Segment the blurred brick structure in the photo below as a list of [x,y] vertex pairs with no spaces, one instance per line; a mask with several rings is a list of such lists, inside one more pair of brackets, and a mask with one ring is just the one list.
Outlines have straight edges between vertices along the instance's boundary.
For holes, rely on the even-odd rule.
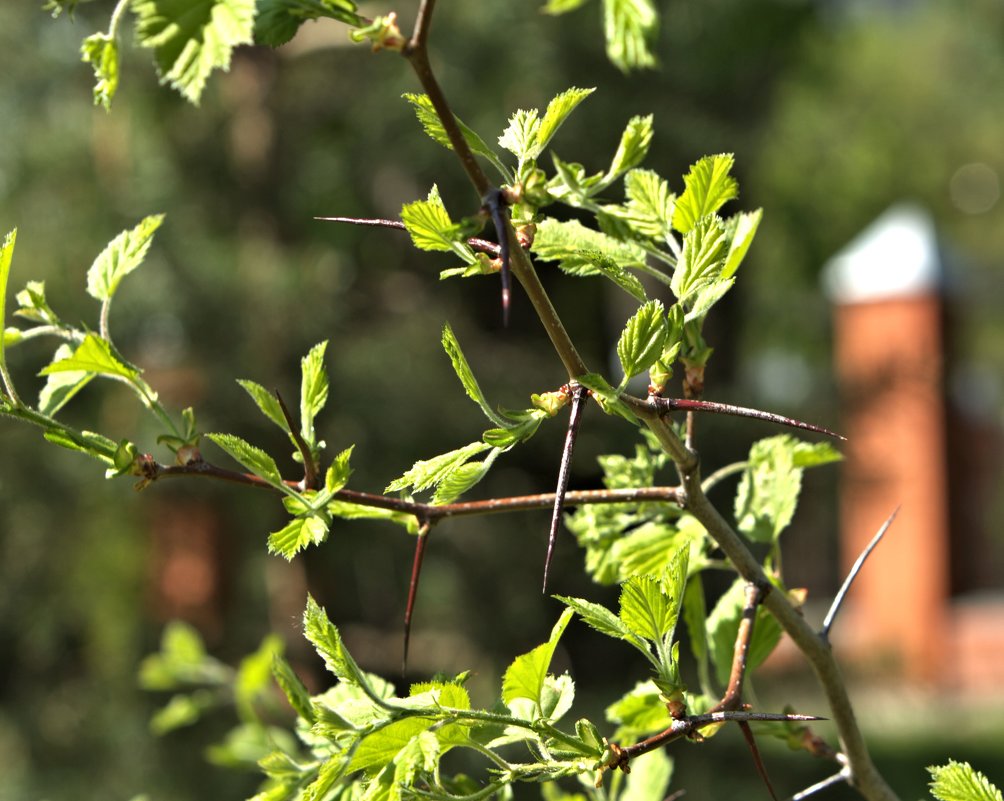
[[841,575],[845,574],[887,517],[901,507],[894,524],[857,579],[834,632],[835,645],[848,653],[850,665],[872,675],[900,676],[919,684],[999,692],[1004,682],[1004,605],[997,599],[957,602],[952,597],[952,549],[946,423],[942,267],[933,225],[924,211],[904,205],[889,210],[826,265],[825,279],[834,304],[834,351],[842,405],[842,431],[848,436],[842,473],[840,540]]

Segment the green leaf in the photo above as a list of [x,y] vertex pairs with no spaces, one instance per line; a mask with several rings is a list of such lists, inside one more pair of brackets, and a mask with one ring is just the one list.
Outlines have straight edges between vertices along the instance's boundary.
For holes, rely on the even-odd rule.
[[648,370],[661,355],[668,335],[668,329],[665,309],[660,301],[654,300],[642,305],[627,323],[619,339],[617,346],[617,354],[624,371],[625,380]]
[[290,433],[288,425],[276,396],[261,385],[251,380],[239,379],[236,381],[249,395],[263,414],[285,432]]
[[136,16],[136,41],[141,47],[153,48],[161,83],[168,83],[194,105],[198,105],[209,74],[215,69],[229,70],[232,52],[239,44],[251,44],[256,6],[255,0],[133,0],[131,7]]
[[574,10],[582,6],[587,0],[548,0],[544,8],[541,9],[543,13],[554,15],[560,15]]
[[763,215],[761,208],[753,212],[746,212],[735,215],[726,221],[726,228],[730,241],[729,248],[724,267],[721,272],[721,278],[729,278],[733,276],[744,258],[753,240]]
[[972,768],[970,764],[950,760],[946,765],[927,767],[932,778],[930,789],[933,796],[941,801],[1002,801],[1002,792],[984,774]]
[[685,191],[677,200],[673,218],[673,225],[680,233],[687,234],[703,216],[715,213],[724,203],[738,196],[738,182],[729,174],[735,161],[731,153],[704,157],[692,165],[688,174],[684,177]]
[[565,608],[554,627],[548,640],[527,653],[517,657],[505,671],[502,688],[502,699],[507,704],[518,698],[528,699],[540,706],[541,694],[554,652],[560,638],[572,617],[574,611],[570,608]]
[[348,771],[364,770],[374,774],[382,768],[395,760],[398,756],[414,739],[434,725],[434,719],[414,717],[393,722],[367,737],[363,741],[354,752]]
[[727,239],[724,227],[720,219],[712,215],[703,218],[685,234],[681,253],[672,277],[671,288],[678,299],[689,308],[693,305],[697,292],[717,280],[720,276],[727,252]]
[[553,98],[549,103],[537,131],[533,157],[537,158],[547,146],[560,127],[574,109],[587,97],[594,92],[595,88],[584,89],[575,87],[571,87]]
[[[6,324],[5,312],[6,292],[12,258],[16,240],[17,229],[15,228],[5,236],[0,252],[0,327]],[[0,370],[6,391],[13,393],[10,383],[10,378],[7,371],[5,351],[6,333],[0,339]]]
[[498,144],[518,157],[520,165],[526,160],[537,156],[540,151],[536,148],[541,122],[538,111],[534,109],[529,110],[519,109],[510,117],[507,127],[498,140]]
[[145,658],[141,663],[139,673],[139,684],[143,689],[156,691],[173,690],[186,685],[200,684],[218,687],[229,684],[233,678],[232,669],[207,655],[201,637],[193,627],[180,621],[171,621],[165,628],[162,635],[160,651]]
[[840,461],[845,457],[828,442],[809,443],[798,440],[793,447],[792,456],[792,462],[795,467],[800,468],[814,467]]
[[260,722],[256,709],[264,702],[270,702],[273,689],[272,678],[272,666],[274,659],[282,653],[283,647],[282,639],[278,635],[272,634],[266,636],[256,650],[242,659],[238,665],[233,687],[234,699],[239,717],[245,723]]
[[273,656],[271,667],[272,675],[293,709],[306,723],[313,725],[316,721],[316,717],[309,692],[286,659],[277,651]]
[[271,533],[268,539],[268,549],[270,553],[280,555],[289,561],[299,552],[309,546],[319,544],[326,539],[329,529],[329,521],[319,515],[309,515],[291,520],[288,524],[278,531]]
[[667,792],[673,772],[673,762],[663,749],[657,749],[631,760],[631,771],[628,775],[622,797],[623,801],[661,801],[667,796]]
[[325,483],[324,490],[328,495],[332,495],[342,489],[348,481],[352,471],[350,464],[350,459],[355,446],[350,446],[339,453],[334,459],[325,474]]
[[705,624],[707,613],[703,583],[700,573],[695,573],[688,581],[683,597],[682,610],[692,652],[697,665],[699,680],[703,692],[712,693],[709,670],[709,650],[707,630]]
[[329,387],[328,375],[324,366],[324,356],[328,342],[326,340],[315,345],[301,361],[301,393],[300,400],[301,434],[311,449],[316,450],[317,446],[314,421],[327,402]]
[[416,491],[422,491],[440,483],[459,466],[475,455],[489,449],[489,444],[479,441],[450,452],[442,454],[431,459],[417,462],[405,474],[388,485],[384,492],[402,491],[410,488]]
[[624,220],[637,235],[662,242],[670,232],[675,204],[675,196],[669,190],[668,182],[652,170],[632,169],[625,176],[625,189],[628,202],[624,207],[616,212],[618,218]]
[[498,426],[504,428],[512,428],[512,423],[504,418],[490,406],[475,377],[461,349],[458,341],[450,325],[444,325],[441,342],[443,347],[450,359],[455,372],[460,380],[468,397],[477,403],[487,417]]
[[282,478],[274,459],[264,451],[252,445],[236,435],[217,433],[210,433],[205,435],[238,462],[253,473],[264,479],[277,488],[284,488]]
[[[94,373],[79,371],[56,372],[49,376],[39,395],[38,411],[44,415],[53,416],[64,406],[88,383],[94,378]],[[73,352],[71,347],[64,343],[59,346],[54,354],[53,361],[59,361],[71,357]]]
[[355,12],[358,5],[350,0],[258,0],[253,35],[255,43],[273,47],[277,47],[289,41],[305,21],[323,18],[330,18],[355,27],[362,23],[362,18]]
[[602,605],[579,598],[560,596],[555,597],[578,614],[586,624],[602,634],[631,643],[644,650],[645,646],[641,639],[630,630],[619,617]]
[[618,68],[625,72],[637,68],[655,67],[657,62],[652,50],[658,29],[658,15],[651,0],[604,0],[604,24],[608,57]]
[[653,733],[663,730],[669,726],[672,720],[661,696],[659,688],[650,680],[637,683],[635,687],[606,709],[606,719],[620,725],[612,739],[622,743],[637,741]]
[[15,297],[20,307],[13,313],[17,316],[35,322],[50,325],[59,325],[59,319],[49,306],[46,299],[44,281],[28,281],[24,290],[17,293]]
[[141,264],[149,249],[154,234],[164,220],[164,214],[146,216],[134,229],[121,232],[111,241],[93,263],[87,274],[87,292],[97,300],[106,301],[113,297],[122,279]]
[[84,39],[81,48],[82,61],[92,65],[95,76],[95,85],[93,89],[94,104],[103,106],[108,112],[117,89],[119,78],[119,51],[115,37],[101,31]]
[[616,152],[606,174],[601,182],[602,186],[608,185],[618,177],[642,162],[647,154],[653,134],[653,115],[631,117],[623,132]]
[[[427,134],[434,140],[445,147],[453,149],[452,144],[428,96],[424,94],[417,94],[407,93],[401,96],[412,105],[420,123]],[[495,151],[490,148],[479,135],[462,122],[459,118],[455,118],[463,137],[473,152],[486,158],[500,173],[508,182],[512,182],[513,177],[510,171],[501,161]]]
[[345,647],[337,629],[330,621],[324,609],[308,594],[307,603],[303,618],[304,634],[324,661],[326,668],[340,679],[351,684],[369,687],[367,680]]
[[401,218],[415,246],[423,250],[452,252],[462,259],[469,265],[477,264],[477,260],[473,251],[463,238],[459,227],[452,222],[441,199],[437,186],[433,185],[425,201],[417,201],[403,205],[401,212]]
[[721,299],[734,284],[734,279],[716,280],[707,283],[702,283],[698,289],[689,295],[686,302],[690,307],[684,318],[685,323],[703,318],[717,301]]
[[671,632],[675,624],[675,618],[667,599],[661,591],[661,583],[656,576],[633,576],[623,583],[620,598],[620,619],[629,630],[638,636],[653,641],[661,640],[667,630]]
[[582,276],[602,275],[611,280],[639,301],[643,302],[648,299],[640,280],[626,270],[630,268],[640,269],[645,267],[645,251],[635,243],[621,242],[603,233],[587,228],[577,221],[560,222],[547,217],[538,226],[531,249],[540,259],[559,261],[559,269],[571,275]]
[[801,487],[802,468],[795,466],[794,457],[799,442],[787,434],[761,440],[753,444],[750,450],[747,466],[741,478],[735,499],[735,515],[738,529],[755,542],[774,542],[791,521],[795,511]]
[[198,721],[204,712],[218,704],[215,694],[206,690],[201,690],[188,694],[179,694],[172,697],[165,706],[157,710],[150,719],[150,728],[153,734],[161,736],[177,729],[191,725]]
[[492,449],[484,461],[471,461],[457,467],[444,478],[438,485],[432,499],[433,504],[445,504],[450,503],[482,480],[487,474],[495,460],[502,450],[496,447]]
[[70,356],[51,363],[40,371],[38,375],[49,375],[60,372],[85,372],[134,379],[139,376],[139,372],[134,368],[126,364],[113,354],[109,342],[94,334],[88,334]]

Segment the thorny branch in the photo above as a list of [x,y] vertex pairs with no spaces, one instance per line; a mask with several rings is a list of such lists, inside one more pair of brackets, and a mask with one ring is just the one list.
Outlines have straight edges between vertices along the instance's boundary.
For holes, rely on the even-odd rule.
[[[870,801],[894,801],[897,797],[876,769],[857,723],[844,681],[827,642],[814,631],[783,592],[770,592],[763,602],[810,662],[827,697],[848,762],[851,783]],[[640,420],[649,427],[676,465],[683,484],[681,498],[685,508],[701,522],[743,578],[759,586],[765,585],[767,580],[759,564],[740,538],[703,493],[697,453],[677,436],[663,418],[664,411],[644,400],[622,397]],[[429,97],[480,199],[490,187],[465,140],[433,74],[427,57],[426,42],[433,3],[425,0],[420,8],[414,34],[404,51]],[[521,247],[512,247],[512,269],[527,292],[570,378],[574,379],[588,372],[538,279],[528,256]],[[516,237],[508,224],[506,230],[512,245]],[[689,732],[693,725],[683,721],[679,724]]]

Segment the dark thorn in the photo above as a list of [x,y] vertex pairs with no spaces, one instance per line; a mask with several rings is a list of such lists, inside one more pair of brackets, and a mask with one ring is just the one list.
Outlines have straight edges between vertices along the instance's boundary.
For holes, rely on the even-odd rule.
[[572,391],[572,399],[569,423],[560,463],[558,480],[550,527],[547,551],[545,561],[542,592],[546,593],[549,571],[562,514],[570,476],[570,464],[584,408],[583,401],[586,395],[586,389],[580,385],[574,384]]
[[699,411],[757,419],[785,426],[816,432],[839,440],[846,441],[846,437],[826,428],[780,415],[755,409],[710,401],[658,397],[650,396],[649,401],[659,409],[669,411]]
[[273,393],[277,400],[291,436],[303,460],[304,471],[303,489],[317,489],[319,471],[309,447],[298,429],[294,420],[278,389],[274,389]]
[[402,669],[402,676],[406,675],[410,639],[411,623],[418,590],[420,574],[423,562],[426,545],[430,528],[428,523],[422,525],[417,536],[404,620],[404,631]]
[[753,734],[748,722],[739,720],[738,725],[751,751],[757,771],[767,788],[773,800],[778,801],[778,798],[767,773],[766,768],[763,762]]
[[508,325],[511,288],[509,249],[509,242],[505,199],[500,188],[491,188],[482,199],[483,207],[489,214],[493,222],[499,242],[499,253],[502,290],[503,324]]

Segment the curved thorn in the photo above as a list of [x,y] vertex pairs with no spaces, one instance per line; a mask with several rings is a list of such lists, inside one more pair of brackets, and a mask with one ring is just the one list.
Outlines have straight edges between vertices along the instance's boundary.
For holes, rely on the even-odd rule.
[[823,623],[819,636],[824,640],[828,640],[829,632],[834,620],[851,585],[862,568],[865,561],[879,543],[894,521],[901,507],[897,507],[882,525],[877,533],[856,560],[832,603]]
[[816,432],[839,440],[846,441],[846,437],[827,428],[780,415],[756,409],[711,401],[670,398],[650,396],[648,401],[661,410],[672,411],[698,411],[757,419],[785,426]]
[[429,533],[431,526],[427,521],[421,525],[417,536],[404,620],[403,656],[402,661],[402,676],[406,675],[410,639],[411,623],[419,584],[419,580]]
[[558,480],[549,534],[548,544],[545,561],[542,592],[546,593],[549,571],[561,518],[570,475],[570,464],[584,407],[585,388],[575,383],[572,389],[572,398],[569,422],[559,470]]

